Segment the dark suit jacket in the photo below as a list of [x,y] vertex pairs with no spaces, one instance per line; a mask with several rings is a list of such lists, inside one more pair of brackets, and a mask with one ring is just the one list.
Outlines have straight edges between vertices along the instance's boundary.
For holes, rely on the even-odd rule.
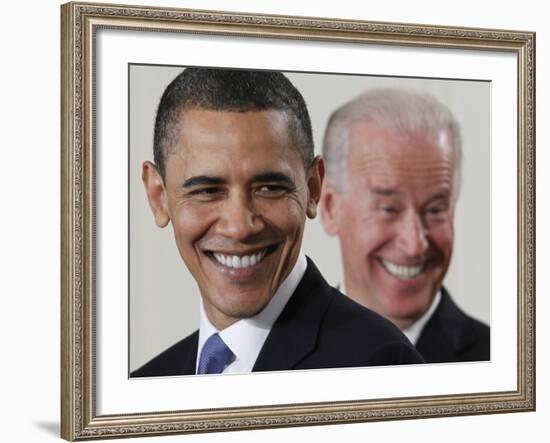
[[428,363],[476,361],[490,360],[490,330],[488,326],[466,315],[452,300],[447,290],[442,287],[442,295],[440,303],[433,315],[426,325],[417,342],[416,348]]
[[[403,334],[392,324],[377,314],[359,305],[328,284],[309,258],[307,269],[301,281],[272,328],[253,367],[253,371],[265,371],[328,368],[359,367],[365,366],[422,363],[423,360]],[[131,377],[154,376],[183,375],[195,374],[198,343],[198,330],[188,337],[177,343],[132,373]]]

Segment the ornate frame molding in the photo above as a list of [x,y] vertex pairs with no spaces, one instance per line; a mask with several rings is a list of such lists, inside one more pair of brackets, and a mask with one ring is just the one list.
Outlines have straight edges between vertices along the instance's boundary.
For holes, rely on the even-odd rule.
[[[524,32],[310,18],[81,3],[68,3],[61,7],[62,35],[61,45],[62,101],[61,121],[62,159],[61,258],[62,270],[61,407],[62,413],[61,436],[70,441],[98,438],[327,424],[524,411],[535,409],[535,33]],[[97,416],[95,410],[95,240],[94,101],[94,33],[99,27],[157,32],[178,32],[257,37],[420,46],[435,48],[463,48],[504,51],[516,54],[518,59],[518,370],[518,387],[516,391],[482,394],[323,403],[111,416]]]

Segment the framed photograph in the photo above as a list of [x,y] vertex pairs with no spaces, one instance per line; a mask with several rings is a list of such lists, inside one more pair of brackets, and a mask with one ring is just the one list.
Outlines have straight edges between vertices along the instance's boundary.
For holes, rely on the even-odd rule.
[[[526,411],[535,409],[535,34],[529,32],[388,23],[82,3],[62,5],[62,416],[61,435],[68,440],[202,432]],[[325,129],[333,111],[364,92],[399,90],[430,96],[448,108],[458,123],[461,141],[460,190],[454,222],[455,229],[453,255],[443,283],[461,309],[490,327],[490,357],[421,364],[331,365],[289,367],[198,376],[166,373],[161,376],[135,376],[146,363],[199,328],[201,283],[183,262],[172,228],[159,229],[160,223],[142,179],[146,164],[154,165],[155,119],[164,90],[184,71],[205,68],[226,72],[282,73],[302,95],[310,115],[315,155],[321,155]],[[314,261],[327,282],[347,293],[349,289],[338,239],[327,235],[318,217],[306,222],[300,252]]]

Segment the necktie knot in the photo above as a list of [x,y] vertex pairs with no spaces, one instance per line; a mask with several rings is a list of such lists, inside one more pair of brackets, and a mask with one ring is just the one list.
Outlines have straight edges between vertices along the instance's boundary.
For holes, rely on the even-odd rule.
[[235,356],[219,335],[217,332],[208,338],[202,349],[197,372],[199,374],[217,374],[222,372],[235,358]]

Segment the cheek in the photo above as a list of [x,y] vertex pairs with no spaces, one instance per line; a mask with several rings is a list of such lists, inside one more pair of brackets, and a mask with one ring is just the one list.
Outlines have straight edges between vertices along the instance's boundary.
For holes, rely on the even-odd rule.
[[430,237],[432,241],[433,246],[439,251],[447,258],[450,258],[452,252],[454,236],[454,231],[452,225],[448,224],[444,224],[434,229],[430,230]]
[[172,222],[177,244],[180,251],[193,247],[193,243],[202,237],[210,225],[212,216],[211,211],[199,210],[187,207],[185,208],[181,207],[172,215]]
[[346,253],[350,254],[359,259],[371,258],[378,251],[389,244],[394,236],[392,227],[377,221],[372,218],[366,218],[358,219],[349,217],[340,224],[341,230],[340,237],[345,246]]
[[276,200],[263,202],[257,206],[258,212],[267,224],[271,227],[291,235],[294,233],[302,231],[305,220],[305,212],[301,206],[292,200]]

